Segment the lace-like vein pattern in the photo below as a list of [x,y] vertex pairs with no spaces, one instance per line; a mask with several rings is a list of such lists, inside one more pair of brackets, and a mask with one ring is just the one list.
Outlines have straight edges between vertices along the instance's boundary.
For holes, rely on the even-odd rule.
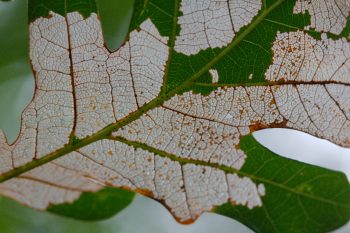
[[[66,144],[72,131],[77,135],[84,136],[99,129],[103,126],[125,116],[153,98],[159,90],[163,73],[164,61],[149,58],[167,58],[167,39],[160,36],[153,24],[148,20],[143,23],[139,32],[131,32],[129,41],[115,53],[111,54],[104,48],[101,31],[95,14],[84,20],[78,13],[70,14],[65,18],[53,13],[49,19],[40,18],[31,25],[31,53],[34,70],[37,74],[37,83],[42,83],[41,89],[64,90],[53,99],[61,100],[60,95],[67,95],[71,101],[63,102],[69,106],[67,117],[60,120],[69,123],[65,134],[61,135],[58,127],[57,137],[67,141],[61,142],[61,147]],[[204,211],[209,211],[215,206],[231,200],[237,204],[246,205],[250,208],[263,205],[260,196],[265,194],[263,185],[256,186],[249,178],[241,178],[234,174],[226,174],[217,168],[192,164],[181,165],[180,163],[145,150],[133,147],[114,140],[102,140],[10,180],[0,185],[0,193],[9,196],[36,208],[45,209],[48,205],[74,201],[83,191],[96,191],[107,185],[126,188],[144,193],[162,201],[180,221],[185,222],[196,218]],[[36,130],[28,131],[27,122],[41,124],[41,119],[27,117],[24,113],[21,135],[14,145],[0,144],[3,158],[2,173],[33,159],[34,156],[23,159],[19,162],[12,154],[19,142],[30,147],[32,143],[44,148],[44,140],[57,140],[50,138],[37,139]],[[40,113],[49,119],[51,111],[59,114],[63,110],[52,107]],[[39,98],[36,94],[32,103],[35,107],[40,100],[45,103],[52,98]],[[30,155],[31,151],[23,149],[17,156]],[[47,74],[47,70],[55,72],[53,77]],[[54,133],[50,124],[45,126]],[[21,136],[28,132],[33,132],[26,137]],[[56,63],[61,64],[64,68],[56,67]],[[56,35],[61,36],[54,40],[50,41]],[[52,148],[44,153],[48,153],[57,148]],[[6,139],[1,134],[1,138],[4,143]],[[39,159],[44,152],[38,154]],[[56,51],[60,52],[56,58]],[[52,46],[47,48],[47,43]],[[240,159],[237,164],[242,163]]]
[[219,48],[229,44],[240,29],[251,22],[261,8],[261,0],[198,0],[194,1],[190,0],[182,0],[180,9],[184,15],[177,18],[181,28],[180,35],[176,37],[175,47],[175,51],[190,55],[197,54],[200,50],[204,50],[208,48]]
[[101,30],[96,13],[85,20],[77,13],[69,13],[66,18],[51,12],[51,17],[38,19],[30,25],[30,52],[31,60],[36,77],[36,91],[33,100],[25,110],[22,116],[22,125],[20,135],[13,145],[7,146],[2,135],[1,153],[5,162],[0,164],[0,173],[41,157],[60,148],[69,142],[70,135],[85,137],[126,116],[157,96],[161,88],[164,67],[168,55],[167,38],[161,37],[151,21],[147,19],[140,27],[141,31],[131,31],[130,38],[118,51],[111,53],[105,48]]
[[305,13],[307,10],[311,16],[311,24],[305,28],[308,29],[312,28],[320,32],[331,32],[335,34],[340,34],[346,25],[350,9],[350,0],[297,0],[296,4],[294,7],[294,13]]

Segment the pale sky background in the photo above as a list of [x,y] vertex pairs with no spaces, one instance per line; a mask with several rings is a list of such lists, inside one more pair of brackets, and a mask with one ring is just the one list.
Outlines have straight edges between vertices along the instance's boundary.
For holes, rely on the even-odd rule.
[[[105,232],[134,233],[146,233],[150,232],[169,233],[245,233],[252,232],[245,226],[231,219],[221,216],[213,214],[204,214],[192,225],[179,225],[166,209],[158,203],[145,197],[137,196],[134,202],[120,214],[106,221],[95,223],[104,228]],[[254,133],[256,139],[275,153],[294,159],[328,168],[345,172],[349,179],[350,175],[350,149],[341,148],[327,141],[318,139],[309,135],[295,131],[279,129],[272,129],[270,130],[265,130]],[[0,67],[0,128],[5,130],[9,138],[14,139],[19,127],[20,112],[30,100],[33,92],[33,77],[28,71],[28,64],[25,59],[12,62],[5,66]],[[23,217],[32,222],[34,230],[30,232],[39,233],[34,229],[39,229],[60,222],[65,222],[64,218],[47,213],[37,213],[36,211],[28,210],[28,215]],[[1,31],[13,16],[12,14],[19,9],[24,9],[21,5],[24,1],[16,0],[20,2],[7,4],[5,3],[0,3],[0,14],[3,18],[0,22],[0,39],[4,36]],[[345,233],[350,232],[350,224],[334,232],[339,233]],[[0,217],[17,214],[8,209],[8,213],[3,207]],[[68,220],[72,224],[87,224],[78,221]],[[0,51],[0,59],[6,59]],[[60,233],[59,228],[55,227],[55,232]],[[18,72],[19,69],[24,69],[26,72]],[[5,35],[11,38],[12,35]]]

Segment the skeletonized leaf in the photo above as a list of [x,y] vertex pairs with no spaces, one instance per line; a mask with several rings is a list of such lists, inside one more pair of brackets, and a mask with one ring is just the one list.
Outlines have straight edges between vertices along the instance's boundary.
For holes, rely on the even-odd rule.
[[238,219],[258,232],[325,232],[343,224],[350,218],[350,186],[344,175],[335,172],[279,157],[258,144],[250,134],[262,128],[283,127],[303,131],[345,147],[350,147],[350,71],[350,44],[346,35],[350,3],[346,1],[285,1],[233,0],[225,1],[211,0],[137,1],[129,35],[124,44],[116,51],[109,51],[105,45],[94,1],[48,1],[30,0],[29,5],[30,56],[36,82],[35,96],[23,113],[20,135],[12,145],[8,145],[4,136],[0,134],[0,193],[38,209],[55,209],[58,213],[64,203],[75,202],[83,192],[95,192],[108,186],[139,192],[162,202],[179,222],[190,223],[206,211],[214,211]]

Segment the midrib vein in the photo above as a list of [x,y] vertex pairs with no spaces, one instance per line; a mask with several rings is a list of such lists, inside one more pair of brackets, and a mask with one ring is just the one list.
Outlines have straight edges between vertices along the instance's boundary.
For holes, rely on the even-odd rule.
[[109,125],[92,135],[84,138],[75,143],[71,142],[60,149],[40,158],[13,169],[0,175],[0,183],[1,183],[47,163],[81,148],[99,140],[107,138],[111,133],[134,121],[150,110],[159,106],[169,99],[189,86],[192,85],[195,80],[204,74],[214,65],[218,62],[237,45],[255,28],[262,22],[267,15],[285,0],[278,0],[268,8],[262,11],[244,31],[238,34],[228,46],[196,73],[180,85],[171,91],[166,93],[162,93],[156,98],[143,106],[136,111],[132,113],[115,123]]

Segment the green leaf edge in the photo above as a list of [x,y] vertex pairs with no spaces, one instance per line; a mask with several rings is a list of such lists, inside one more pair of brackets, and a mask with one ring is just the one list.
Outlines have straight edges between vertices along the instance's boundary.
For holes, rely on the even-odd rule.
[[118,213],[127,207],[134,200],[135,194],[134,192],[122,189],[120,189],[107,187],[95,193],[91,192],[86,192],[81,194],[79,198],[72,203],[65,203],[57,205],[50,205],[47,209],[47,211],[64,216],[82,220],[90,221],[94,221],[106,219],[111,217]]
[[95,0],[28,0],[28,17],[29,23],[40,17],[47,17],[50,11],[52,11],[63,16],[64,16],[68,13],[77,11],[81,14],[86,18],[92,13],[97,13],[97,5]]

